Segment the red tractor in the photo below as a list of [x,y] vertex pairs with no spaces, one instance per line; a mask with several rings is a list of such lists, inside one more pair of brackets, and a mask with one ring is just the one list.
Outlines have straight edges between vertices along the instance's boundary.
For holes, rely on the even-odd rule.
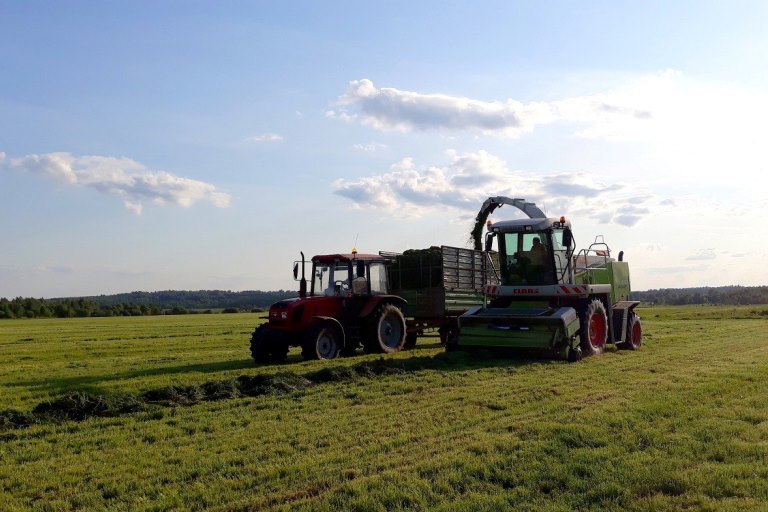
[[279,301],[270,307],[268,321],[255,329],[251,341],[251,353],[256,363],[283,362],[291,346],[301,346],[304,359],[331,359],[344,355],[352,355],[360,344],[367,353],[393,353],[401,350],[405,343],[406,325],[401,309],[406,300],[390,294],[384,257],[371,254],[358,254],[354,248],[351,254],[318,255],[312,258],[311,286],[308,293],[304,257],[294,265],[294,278],[298,279],[299,265],[301,263],[300,297]]

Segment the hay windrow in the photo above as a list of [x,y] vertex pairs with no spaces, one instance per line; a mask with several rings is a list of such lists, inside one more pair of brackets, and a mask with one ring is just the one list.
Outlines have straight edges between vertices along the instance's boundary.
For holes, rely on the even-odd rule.
[[208,381],[202,384],[185,386],[175,385],[148,390],[137,395],[119,394],[100,394],[82,391],[73,391],[39,404],[30,412],[11,410],[0,411],[0,429],[22,428],[37,424],[70,420],[81,421],[91,418],[113,417],[121,415],[154,410],[159,407],[191,406],[199,403],[268,395],[279,396],[300,392],[314,386],[331,383],[343,383],[385,375],[396,375],[408,373],[401,363],[380,359],[351,366],[329,366],[302,376],[293,372],[284,372],[271,375],[241,375],[234,378]]
[[90,417],[110,417],[147,410],[146,404],[140,397],[129,395],[102,395],[79,391],[73,391],[65,394],[52,400],[40,403],[31,411],[34,416],[41,419],[83,420]]

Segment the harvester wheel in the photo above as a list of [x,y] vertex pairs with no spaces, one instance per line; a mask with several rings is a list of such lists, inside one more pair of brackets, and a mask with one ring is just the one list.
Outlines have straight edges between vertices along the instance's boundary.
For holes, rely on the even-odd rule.
[[257,363],[283,362],[286,359],[289,347],[282,333],[274,330],[267,324],[262,324],[255,329],[252,336],[250,345],[251,355]]
[[302,354],[305,360],[322,359],[334,359],[338,357],[342,348],[342,337],[337,328],[331,325],[321,325],[310,330],[307,335],[302,346]]
[[406,328],[405,320],[400,309],[391,304],[382,304],[371,317],[371,318],[364,341],[364,348],[366,353],[392,353],[399,352],[405,344]]
[[625,342],[619,345],[620,348],[630,350],[637,350],[642,345],[642,329],[640,317],[633,312],[631,312],[629,316],[627,327],[626,340]]
[[580,345],[584,356],[597,355],[603,353],[608,337],[608,327],[606,310],[601,300],[593,299],[581,314]]

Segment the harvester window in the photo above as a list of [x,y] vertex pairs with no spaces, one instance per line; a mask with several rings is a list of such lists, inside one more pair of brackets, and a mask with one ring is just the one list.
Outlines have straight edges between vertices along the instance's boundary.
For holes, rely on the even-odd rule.
[[550,248],[551,241],[548,232],[528,232],[524,233],[505,233],[501,241],[503,245],[502,251],[506,257],[502,261],[503,284],[515,286],[555,284],[556,280],[553,263],[552,252]]
[[552,241],[554,261],[556,274],[559,282],[564,282],[568,264],[568,247],[565,247],[563,243],[563,229],[554,229],[552,237]]

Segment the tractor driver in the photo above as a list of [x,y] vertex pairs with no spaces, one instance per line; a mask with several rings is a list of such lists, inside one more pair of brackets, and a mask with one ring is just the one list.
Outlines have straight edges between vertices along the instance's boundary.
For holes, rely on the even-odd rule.
[[365,275],[365,263],[362,261],[358,261],[356,267],[356,276],[352,282],[352,290],[354,294],[363,294],[367,293],[367,287],[368,289],[367,281]]

